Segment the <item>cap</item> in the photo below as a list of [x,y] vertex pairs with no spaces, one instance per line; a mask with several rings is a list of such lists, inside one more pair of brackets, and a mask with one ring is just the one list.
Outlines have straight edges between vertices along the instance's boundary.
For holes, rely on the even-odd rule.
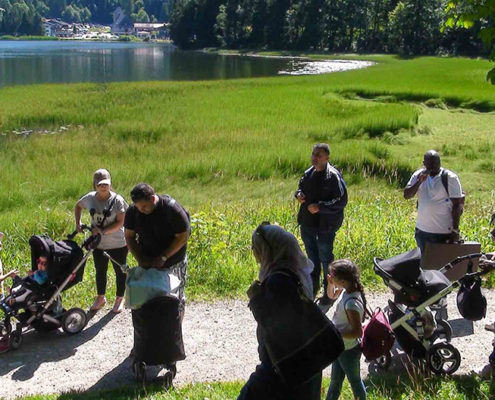
[[111,185],[111,177],[109,171],[105,169],[99,169],[94,173],[93,178],[93,182],[95,187],[99,185],[106,184]]

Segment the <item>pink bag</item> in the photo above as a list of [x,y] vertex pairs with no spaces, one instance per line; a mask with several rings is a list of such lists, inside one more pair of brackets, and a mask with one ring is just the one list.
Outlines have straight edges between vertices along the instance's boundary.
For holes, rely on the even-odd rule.
[[[395,335],[390,325],[386,316],[382,310],[378,308],[372,313],[365,307],[364,311],[370,318],[369,322],[363,327],[363,335],[360,343],[363,355],[364,355],[367,361],[372,361],[388,353],[391,349],[395,341]],[[354,299],[363,304],[362,301],[356,298],[351,298]],[[351,300],[350,297],[347,301]]]
[[371,316],[370,320],[363,328],[363,336],[361,342],[362,351],[367,361],[372,361],[388,353],[391,349],[395,341],[395,335],[383,311],[378,307]]

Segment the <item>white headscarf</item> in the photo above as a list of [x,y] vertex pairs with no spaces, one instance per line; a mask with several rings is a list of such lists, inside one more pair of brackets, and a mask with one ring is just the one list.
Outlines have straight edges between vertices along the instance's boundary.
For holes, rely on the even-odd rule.
[[261,267],[259,273],[259,280],[262,282],[270,274],[280,269],[289,269],[298,275],[303,286],[306,294],[311,299],[313,299],[313,291],[311,275],[310,275],[313,270],[313,264],[303,253],[295,236],[277,225],[272,225],[268,223],[262,223],[253,233],[252,237],[253,249],[259,257],[259,262]]

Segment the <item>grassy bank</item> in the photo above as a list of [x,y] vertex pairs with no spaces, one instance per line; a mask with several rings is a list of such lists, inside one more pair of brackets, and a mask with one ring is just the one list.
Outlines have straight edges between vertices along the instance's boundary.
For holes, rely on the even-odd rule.
[[[482,241],[488,251],[488,218],[493,210],[494,164],[492,154],[495,147],[492,131],[495,121],[495,89],[483,80],[489,62],[469,59],[421,58],[402,60],[393,57],[372,56],[378,63],[369,69],[317,76],[289,77],[203,82],[157,82],[23,86],[2,89],[0,100],[0,168],[0,227],[8,236],[2,256],[5,266],[25,269],[28,258],[27,240],[31,234],[46,232],[58,239],[73,229],[72,209],[78,197],[90,190],[92,171],[104,166],[112,172],[115,189],[126,197],[134,184],[140,181],[150,182],[159,192],[171,193],[193,213],[193,235],[190,245],[190,277],[188,291],[193,298],[242,295],[256,273],[256,267],[250,254],[249,241],[251,231],[262,220],[276,221],[294,232],[296,207],[291,198],[300,174],[308,166],[311,147],[316,141],[328,141],[332,149],[331,161],[342,168],[349,186],[350,200],[345,224],[337,236],[336,256],[355,258],[363,268],[366,286],[374,287],[379,284],[371,269],[372,256],[388,257],[413,247],[414,203],[403,200],[399,189],[419,165],[425,149],[436,148],[442,153],[444,165],[458,172],[469,196],[461,228],[470,239]],[[73,290],[76,301],[88,303],[93,291],[93,270],[90,266],[85,282]]]
[[[475,377],[449,377],[445,378],[393,377],[373,376],[365,381],[367,388],[369,400],[388,400],[392,399],[409,400],[489,400],[495,395],[495,384],[490,382],[482,381]],[[106,398],[118,400],[136,399],[173,400],[185,399],[192,400],[221,400],[236,399],[244,383],[240,382],[227,382],[225,383],[209,383],[193,384],[165,391],[159,386],[150,386],[145,389],[127,388],[90,393],[72,393],[53,395],[42,395],[23,397],[22,400],[88,400]],[[353,396],[347,381],[345,381],[341,398],[343,400],[351,400]],[[328,383],[328,379],[324,379],[324,384],[322,390],[322,399],[326,394]]]

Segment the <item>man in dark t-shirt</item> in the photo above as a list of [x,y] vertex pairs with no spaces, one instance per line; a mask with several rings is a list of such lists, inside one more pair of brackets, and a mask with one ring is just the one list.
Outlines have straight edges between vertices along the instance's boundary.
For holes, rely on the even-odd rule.
[[[187,242],[190,235],[190,225],[188,213],[176,200],[167,195],[157,195],[151,186],[141,182],[133,188],[131,192],[132,205],[127,209],[124,221],[125,235],[127,246],[142,268],[166,269],[171,275],[175,275],[179,280],[178,297],[179,301],[178,314],[171,315],[167,314],[167,308],[156,314],[156,318],[168,317],[173,318],[170,322],[170,326],[175,326],[173,321],[182,320],[184,315],[185,305],[184,289],[185,285],[187,268],[187,259],[186,254]],[[177,347],[183,347],[181,330],[171,329],[163,333],[168,340]],[[176,373],[176,360],[184,359],[182,355],[173,361],[167,361],[165,364],[168,369],[172,380]],[[137,310],[133,310],[133,325],[135,316]]]
[[174,199],[167,195],[163,196],[158,196],[150,185],[142,183],[135,186],[131,192],[132,205],[127,210],[124,223],[126,240],[131,252],[137,260],[140,266],[144,268],[167,268],[185,259],[186,255],[187,242],[190,231],[189,217],[185,209]]
[[130,251],[138,262],[139,266],[146,268],[168,269],[180,279],[179,299],[184,303],[184,290],[187,267],[187,259],[186,255],[187,243],[190,233],[190,225],[188,213],[176,200],[167,195],[161,196],[156,194],[153,188],[145,183],[140,183],[133,188],[131,192],[132,205],[127,209],[124,224],[126,242]]

